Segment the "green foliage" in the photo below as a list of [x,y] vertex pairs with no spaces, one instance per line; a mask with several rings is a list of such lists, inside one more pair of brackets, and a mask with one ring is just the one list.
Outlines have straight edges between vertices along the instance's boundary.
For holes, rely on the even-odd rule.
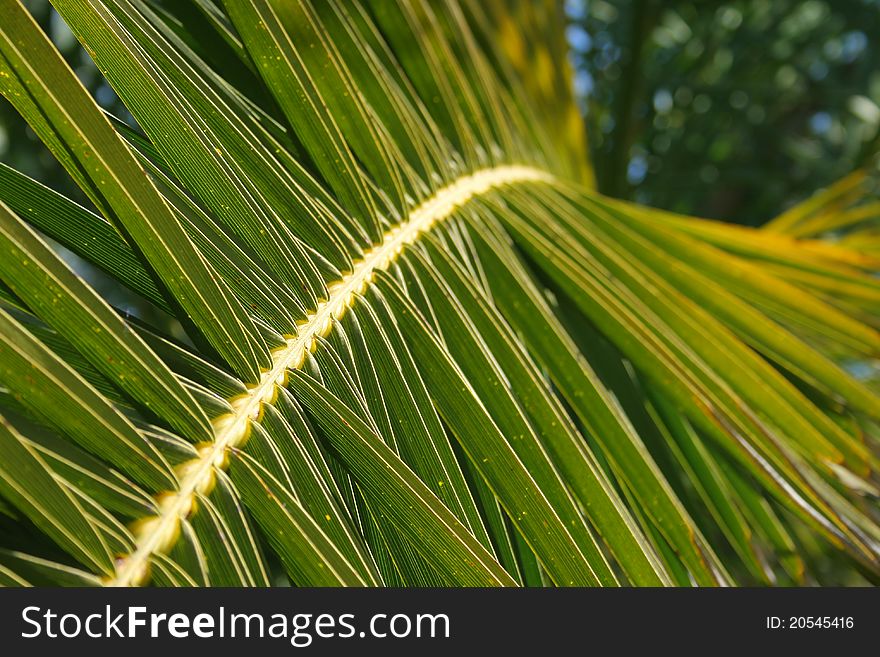
[[[844,369],[880,355],[877,261],[873,253],[806,239],[843,227],[864,239],[860,220],[835,192],[822,195],[760,231],[724,226],[613,200],[589,189],[592,177],[569,91],[560,88],[559,8],[502,2],[394,2],[58,0],[53,4],[134,118],[127,123],[101,109],[19,0],[1,0],[0,90],[83,192],[79,198],[52,190],[10,165],[0,169],[0,580],[9,585],[269,585],[414,586],[828,584],[875,583],[880,572],[877,474],[879,405],[876,384]],[[148,312],[128,315],[105,289],[78,276],[83,261]]]
[[601,191],[683,213],[757,225],[858,167],[869,165],[880,141],[880,54],[874,35],[880,33],[880,5],[874,0],[727,0],[720,2],[637,0],[572,0],[566,3],[573,20],[572,40],[581,93],[584,101]]

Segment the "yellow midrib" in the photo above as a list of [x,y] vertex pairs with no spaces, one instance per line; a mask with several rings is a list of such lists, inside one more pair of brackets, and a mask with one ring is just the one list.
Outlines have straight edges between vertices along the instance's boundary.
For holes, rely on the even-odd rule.
[[309,350],[314,350],[318,336],[327,336],[335,319],[339,320],[353,303],[356,295],[364,292],[373,279],[374,272],[387,269],[405,245],[413,243],[420,235],[447,218],[460,206],[476,196],[498,187],[525,182],[550,182],[554,178],[545,171],[526,166],[508,165],[479,170],[458,179],[438,191],[411,211],[407,220],[388,231],[380,244],[367,251],[364,256],[344,278],[328,286],[329,296],[298,328],[298,334],[287,339],[287,345],[272,352],[273,365],[246,394],[230,400],[233,411],[213,420],[214,441],[197,447],[200,456],[177,467],[179,489],[157,495],[160,514],[139,520],[132,528],[135,540],[135,550],[117,560],[116,574],[104,583],[108,586],[137,586],[148,581],[150,560],[153,554],[167,552],[177,540],[181,520],[191,514],[196,494],[207,494],[214,486],[214,468],[226,469],[228,462],[228,449],[242,444],[247,438],[251,421],[259,419],[263,403],[274,403],[278,386],[286,383],[287,371],[301,367]]

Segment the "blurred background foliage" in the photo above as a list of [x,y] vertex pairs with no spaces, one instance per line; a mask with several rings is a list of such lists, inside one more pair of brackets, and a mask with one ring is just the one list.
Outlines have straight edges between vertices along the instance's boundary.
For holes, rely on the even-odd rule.
[[587,121],[599,189],[607,194],[682,213],[758,225],[858,167],[874,167],[880,139],[880,0],[738,0],[725,2],[666,0],[568,0],[565,7],[570,20],[567,35],[576,72],[575,88]]
[[[682,213],[759,225],[858,167],[875,168],[880,143],[880,0],[738,0],[721,2],[702,0],[566,0],[567,40],[575,75],[575,91],[587,124],[591,153],[599,189],[607,194]],[[0,100],[0,160],[87,204],[81,193],[7,102]],[[30,0],[26,3],[102,106],[117,117],[130,118],[124,107],[46,0]]]

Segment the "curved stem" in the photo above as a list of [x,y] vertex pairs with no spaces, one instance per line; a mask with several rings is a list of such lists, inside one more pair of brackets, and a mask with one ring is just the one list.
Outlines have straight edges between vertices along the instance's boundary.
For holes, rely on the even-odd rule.
[[228,450],[244,443],[247,439],[252,421],[259,421],[263,404],[274,404],[278,386],[285,386],[288,371],[302,366],[308,351],[315,351],[318,336],[326,336],[372,281],[375,271],[387,269],[406,245],[415,242],[420,235],[450,216],[459,207],[475,196],[502,186],[525,182],[551,182],[553,176],[541,170],[525,166],[512,165],[482,169],[462,177],[442,188],[410,212],[407,220],[389,230],[379,244],[368,251],[342,279],[328,286],[329,296],[298,328],[298,335],[287,337],[287,345],[272,352],[273,364],[246,393],[229,401],[234,411],[213,420],[214,441],[199,446],[199,457],[178,466],[180,484],[177,490],[158,494],[159,514],[139,520],[134,524],[135,550],[117,560],[116,574],[104,583],[109,586],[137,586],[148,582],[150,559],[155,552],[165,553],[173,547],[179,534],[180,521],[192,513],[196,494],[207,494],[213,488],[215,468],[225,469],[228,465]]

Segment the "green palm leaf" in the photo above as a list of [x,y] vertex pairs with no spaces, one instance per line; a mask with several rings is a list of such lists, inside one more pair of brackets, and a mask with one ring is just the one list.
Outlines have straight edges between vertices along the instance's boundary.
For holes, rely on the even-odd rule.
[[[18,0],[0,0],[0,89],[85,193],[87,207],[0,163],[0,582],[6,585],[331,586],[695,585],[873,582],[880,577],[877,476],[880,410],[877,385],[849,373],[880,354],[880,287],[869,241],[857,174],[757,232],[622,203],[591,191],[592,172],[554,33],[561,19],[553,3],[404,2],[274,1],[57,0],[52,3],[133,115],[130,123],[103,113]],[[849,234],[834,247],[814,238],[842,229]],[[130,298],[134,315],[113,305]],[[56,243],[80,258],[71,264]]]

